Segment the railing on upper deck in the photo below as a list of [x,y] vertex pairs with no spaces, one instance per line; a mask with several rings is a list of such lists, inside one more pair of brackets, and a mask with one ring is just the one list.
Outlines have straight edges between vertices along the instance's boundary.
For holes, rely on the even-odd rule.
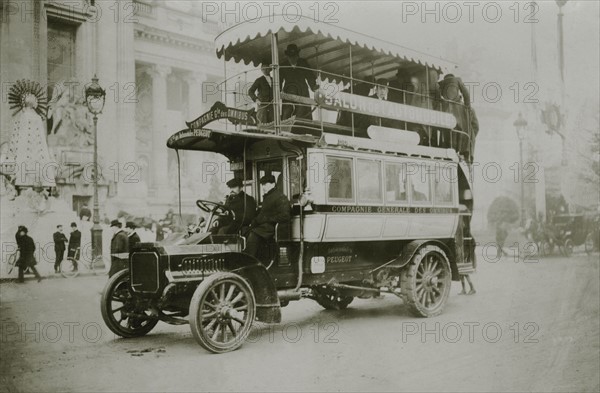
[[[347,111],[338,111],[337,118],[334,122],[326,120],[324,111],[332,112],[332,110],[323,108],[317,101],[312,98],[281,92],[280,109],[290,104],[296,107],[306,107],[311,119],[295,119],[294,127],[300,127],[304,131],[318,135],[324,132],[331,132],[367,138],[366,128],[371,125],[376,125],[419,133],[420,145],[454,149],[468,161],[472,161],[474,149],[474,115],[469,107],[460,102],[450,101],[441,97],[439,88],[422,83],[413,91],[378,84],[371,80],[363,80],[343,75],[322,72],[311,68],[295,67],[315,73],[317,82],[320,86],[328,80],[345,81],[334,83],[328,83],[325,93],[329,96],[335,96],[339,91],[377,99],[377,87],[383,87],[386,91],[386,101],[449,113],[456,118],[457,126],[452,129],[433,126],[401,120],[397,120]],[[227,78],[217,85],[219,97],[227,106],[245,110],[252,110],[256,106],[248,94],[248,90],[256,78],[263,75],[259,70],[255,69],[250,71],[243,71]],[[290,130],[290,123],[282,119],[279,131]],[[275,131],[275,125],[272,123],[259,125],[261,129]],[[314,120],[313,112],[318,112],[318,119]],[[420,93],[427,90],[429,94]],[[272,100],[269,104],[275,104]]]

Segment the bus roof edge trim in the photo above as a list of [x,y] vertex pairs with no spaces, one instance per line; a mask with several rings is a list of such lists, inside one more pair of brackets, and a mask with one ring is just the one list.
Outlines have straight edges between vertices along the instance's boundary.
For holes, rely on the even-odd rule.
[[[293,32],[303,36],[320,35],[330,38],[345,45],[350,44],[356,47],[377,51],[383,56],[393,57],[434,68],[445,73],[449,73],[456,69],[457,65],[449,61],[412,49],[390,42],[382,40],[348,29],[323,22],[304,16],[298,16],[297,20],[291,22],[289,16],[279,15],[270,15],[264,17],[246,21],[232,26],[226,29],[215,38],[216,53],[218,58],[225,56],[225,60],[234,59],[235,63],[242,61],[247,65],[251,63],[257,67],[266,56],[266,52],[259,50],[255,47],[243,46],[249,42],[261,38],[267,38],[270,33],[283,31],[287,33]],[[260,23],[262,19],[265,23]]]

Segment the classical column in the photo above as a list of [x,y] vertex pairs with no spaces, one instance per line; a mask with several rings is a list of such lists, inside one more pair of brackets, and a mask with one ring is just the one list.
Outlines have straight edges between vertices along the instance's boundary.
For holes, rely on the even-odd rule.
[[118,162],[120,176],[118,190],[120,197],[131,197],[135,196],[136,182],[139,182],[139,171],[133,179],[129,179],[125,176],[131,173],[131,164],[137,166],[136,155],[135,102],[128,95],[134,87],[135,79],[134,38],[133,23],[117,23],[117,39],[116,64],[118,97],[118,101],[116,107],[117,133],[116,138],[118,138]]
[[187,119],[190,121],[196,118],[208,110],[208,109],[203,101],[203,84],[207,78],[207,74],[200,72],[190,72],[185,77],[185,81],[188,86]]
[[166,116],[167,102],[167,77],[171,72],[171,68],[163,65],[155,65],[147,70],[152,79],[153,118],[152,156],[151,168],[153,176],[152,188],[156,189],[159,194],[167,191],[168,179],[168,163],[166,141],[168,137],[167,132]]

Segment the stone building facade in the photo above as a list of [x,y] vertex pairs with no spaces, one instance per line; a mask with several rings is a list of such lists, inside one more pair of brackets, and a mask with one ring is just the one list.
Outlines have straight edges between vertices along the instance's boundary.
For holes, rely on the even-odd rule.
[[[89,167],[92,161],[93,135],[89,115],[82,104],[84,87],[96,73],[106,93],[106,104],[98,122],[98,147],[102,176],[100,183],[101,216],[111,216],[121,209],[139,215],[163,216],[167,209],[176,207],[177,156],[165,147],[168,136],[185,127],[185,123],[208,109],[220,96],[206,94],[206,86],[223,79],[224,65],[215,55],[213,42],[221,27],[217,21],[203,18],[201,4],[193,2],[137,0],[133,1],[95,0],[27,0],[23,1],[2,1],[0,7],[0,48],[2,95],[0,118],[0,148],[6,145],[10,136],[12,116],[6,97],[12,84],[22,78],[36,81],[46,88],[49,97],[48,128],[48,145],[60,168],[56,191],[75,211],[84,203],[91,204],[93,192]],[[208,194],[209,183],[199,178],[197,159],[183,152],[181,156],[184,205],[190,210],[193,200]]]

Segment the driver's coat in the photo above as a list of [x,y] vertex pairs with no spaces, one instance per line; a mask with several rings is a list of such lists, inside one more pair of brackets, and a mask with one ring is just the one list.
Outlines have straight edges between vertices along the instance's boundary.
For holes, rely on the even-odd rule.
[[246,193],[242,191],[237,194],[232,194],[228,196],[225,202],[225,206],[232,210],[234,214],[234,219],[230,225],[231,229],[236,232],[244,226],[249,226],[256,215],[256,203],[253,197],[246,194]]

